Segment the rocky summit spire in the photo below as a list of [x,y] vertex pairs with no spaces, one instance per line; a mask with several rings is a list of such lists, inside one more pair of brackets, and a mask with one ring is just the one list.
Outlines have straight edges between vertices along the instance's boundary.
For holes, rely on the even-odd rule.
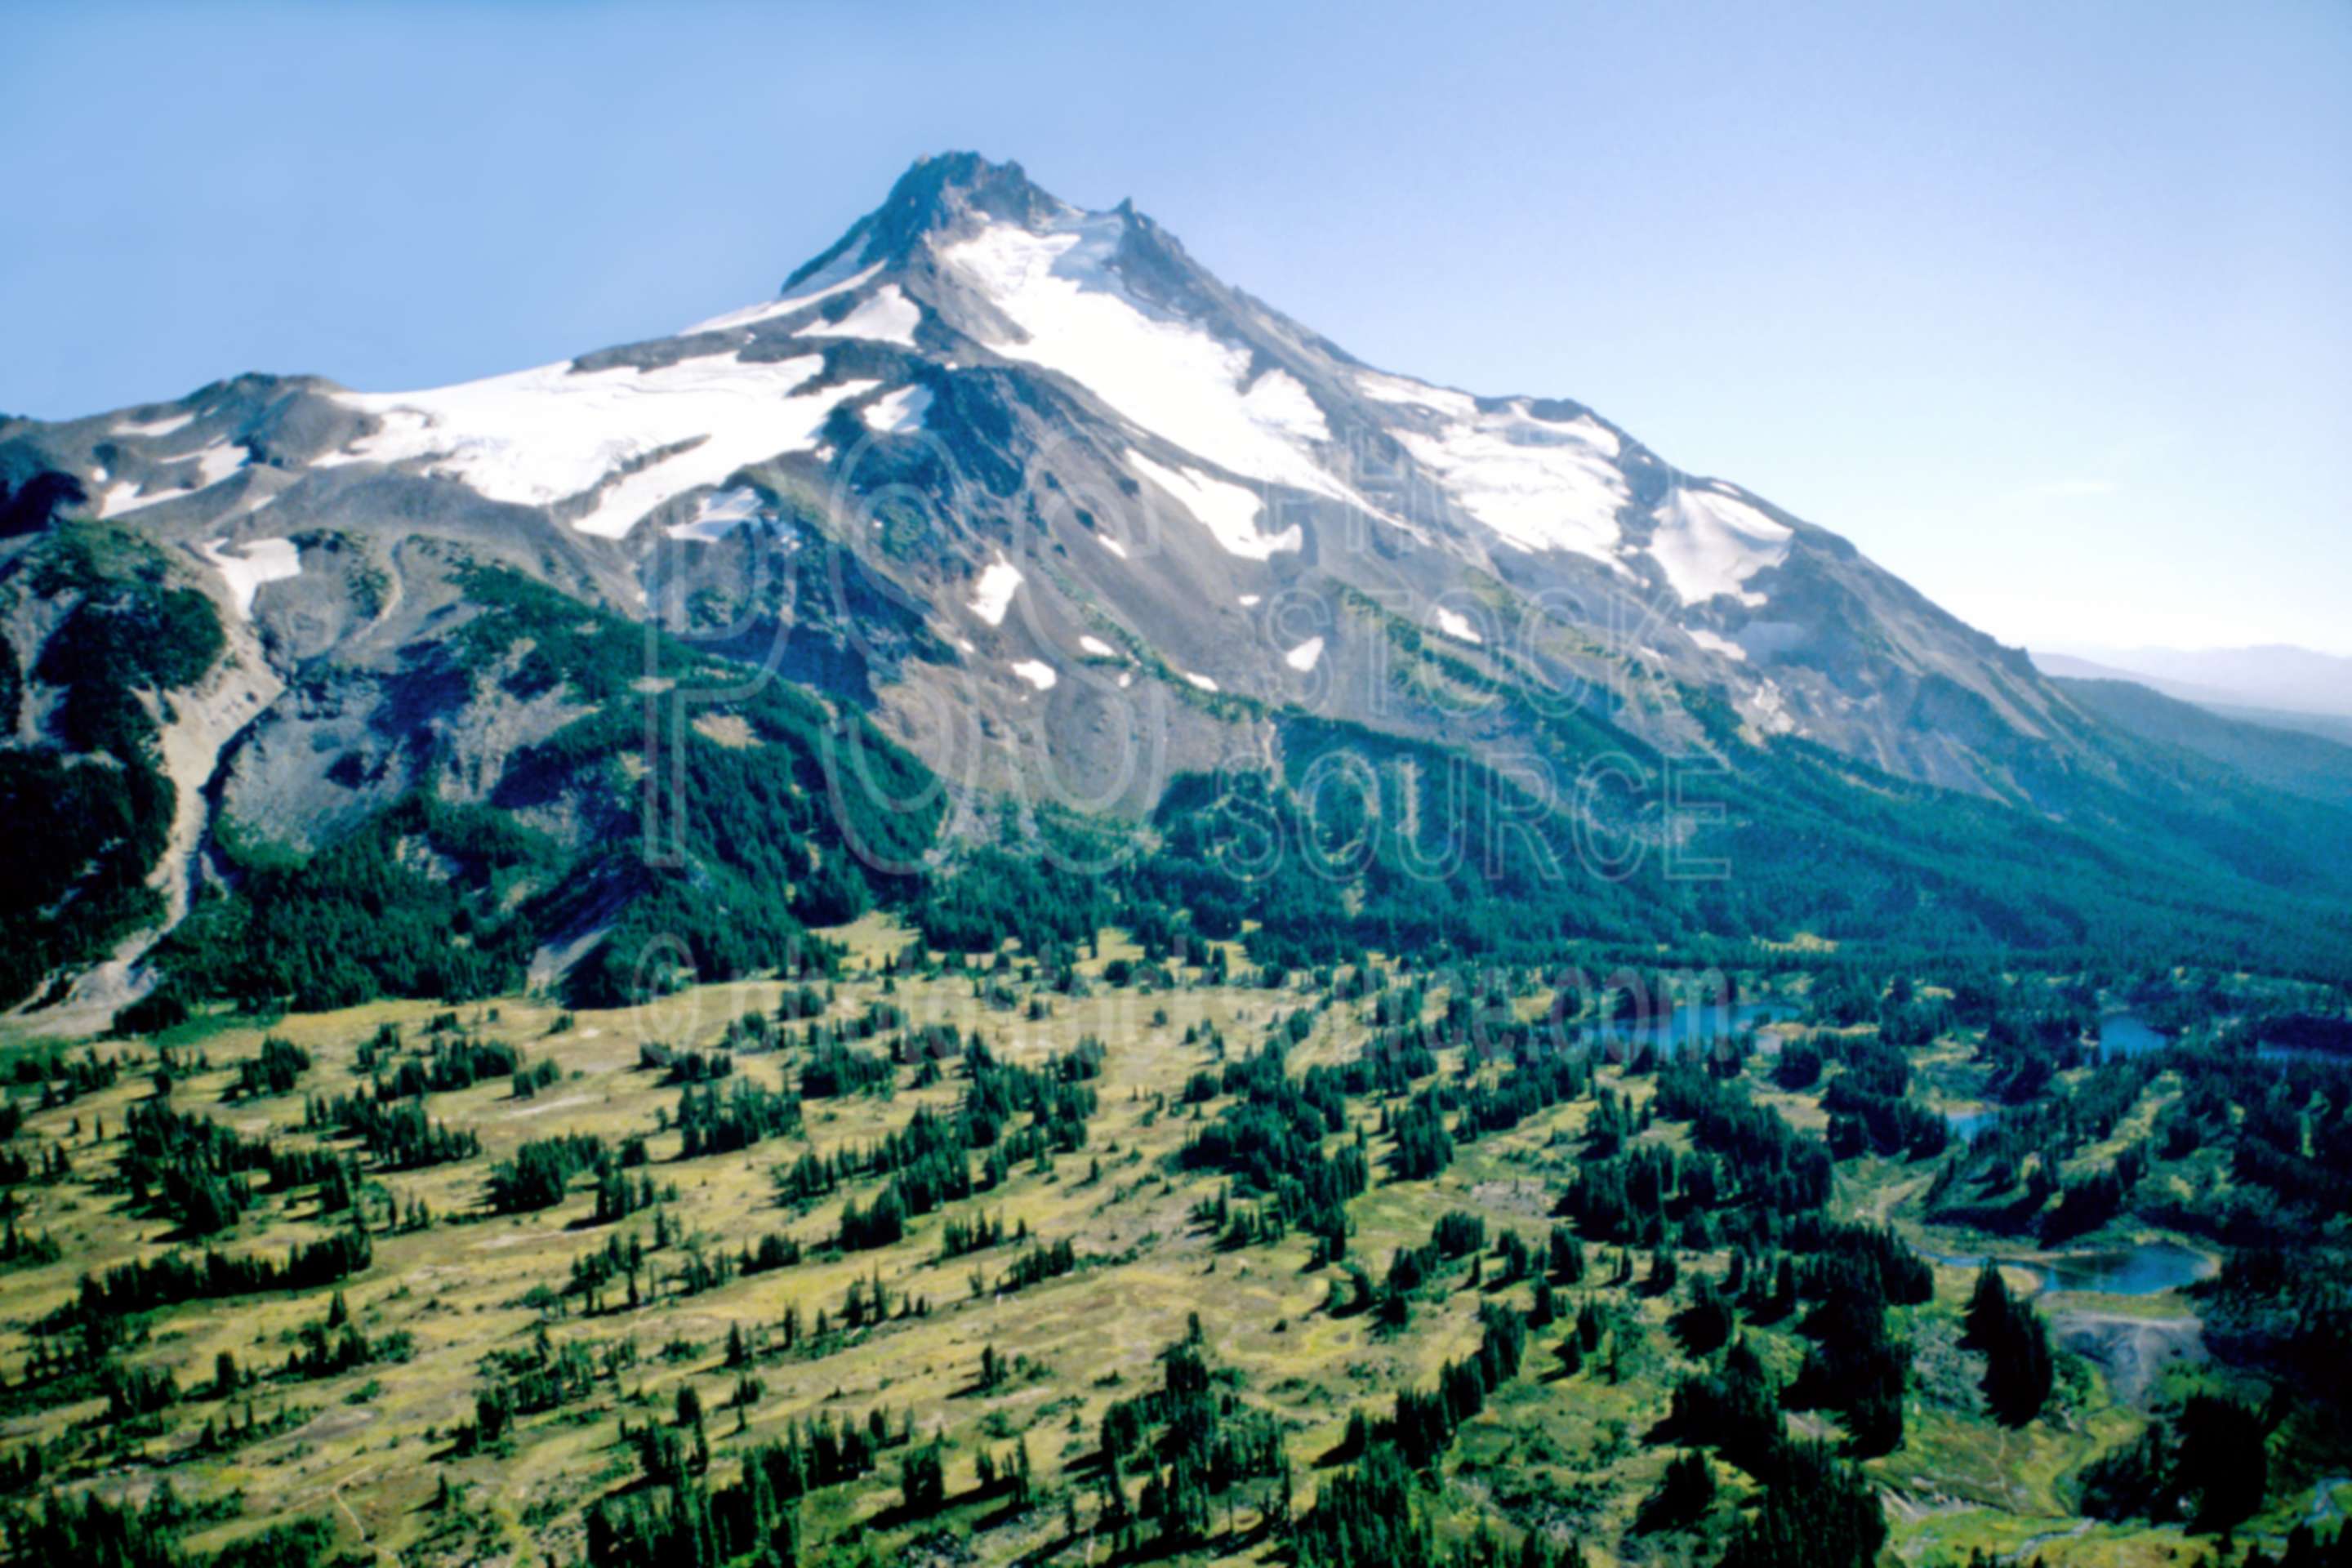
[[795,270],[784,282],[786,291],[845,258],[859,266],[898,261],[925,237],[952,230],[971,217],[1002,220],[1034,228],[1071,210],[1067,205],[1034,184],[1017,162],[994,163],[973,152],[954,152],[920,157],[897,181],[880,206],[858,220],[835,244]]

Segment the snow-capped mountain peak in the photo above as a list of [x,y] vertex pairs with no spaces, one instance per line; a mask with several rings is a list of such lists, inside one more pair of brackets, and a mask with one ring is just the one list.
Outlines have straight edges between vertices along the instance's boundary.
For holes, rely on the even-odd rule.
[[[461,385],[386,394],[253,376],[124,415],[8,431],[121,517],[135,517],[226,580],[239,543],[325,530],[440,529],[480,550],[593,584],[610,604],[674,619],[692,602],[745,599],[740,539],[826,537],[930,625],[936,647],[1025,713],[1076,701],[1074,681],[1042,684],[1015,665],[1082,668],[1081,642],[1115,629],[1169,669],[1266,701],[1313,690],[1342,714],[1378,710],[1382,617],[1413,625],[1502,674],[1572,689],[1637,671],[1716,690],[1755,732],[1795,731],[1899,771],[1980,789],[2013,786],[1975,752],[1929,742],[1910,718],[1923,702],[2020,735],[2052,733],[2050,695],[2027,667],[1871,565],[1849,545],[1731,485],[1685,477],[1586,405],[1559,398],[1480,396],[1365,365],[1299,323],[1219,280],[1131,203],[1089,211],[1041,191],[1017,165],[953,153],[919,161],[832,246],[792,272],[778,296],[660,338]],[[234,588],[261,619],[301,589],[299,574]],[[1675,700],[1638,707],[1631,721],[1664,734],[1698,732]],[[887,703],[916,668],[894,658],[865,677]],[[971,587],[1001,565],[1018,587],[1003,603]]]
[[1017,163],[994,163],[973,153],[961,152],[920,158],[898,179],[880,206],[856,222],[835,244],[793,270],[782,289],[787,296],[822,272],[844,266],[857,268],[904,264],[931,237],[992,221],[1034,228],[1072,216],[1076,209],[1032,184]]

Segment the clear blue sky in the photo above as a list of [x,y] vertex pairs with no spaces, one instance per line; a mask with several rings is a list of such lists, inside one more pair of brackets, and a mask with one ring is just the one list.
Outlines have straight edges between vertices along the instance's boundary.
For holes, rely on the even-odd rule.
[[16,216],[0,247],[0,408],[55,417],[173,395],[244,368],[314,372],[369,390],[438,384],[656,333],[770,293],[926,151],[976,146],[1087,206],[1132,195],[1213,268],[1377,364],[1480,391],[1567,395],[1592,404],[1685,468],[1730,477],[1833,529],[2004,639],[2042,646],[2284,640],[2352,653],[2352,8],[2340,1],[2222,5],[2137,4],[1495,6],[1475,21],[1358,5],[1262,17],[1257,5],[1034,10],[962,5],[593,8],[496,5],[11,8],[0,58],[0,177]]

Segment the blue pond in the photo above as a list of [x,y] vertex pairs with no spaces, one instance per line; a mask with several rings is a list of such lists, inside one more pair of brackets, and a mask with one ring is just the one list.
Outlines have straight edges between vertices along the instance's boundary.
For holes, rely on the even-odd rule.
[[1987,1109],[1979,1110],[1946,1113],[1946,1120],[1953,1136],[1964,1143],[1970,1143],[1984,1131],[1993,1125],[1998,1119],[1999,1112],[1995,1110]]
[[1750,1002],[1727,1005],[1718,1003],[1690,1004],[1645,1020],[1605,1023],[1587,1029],[1587,1038],[1634,1047],[1647,1042],[1662,1055],[1675,1055],[1685,1047],[1734,1037],[1748,1029],[1794,1016],[1796,1009],[1785,1003]]
[[[2038,1260],[1995,1257],[1997,1264],[2032,1275],[2042,1291],[2082,1291],[2120,1295],[2149,1295],[2182,1287],[2209,1277],[2215,1269],[2210,1258],[2176,1243],[2158,1240],[2125,1248],[2063,1254]],[[1984,1262],[1983,1257],[1936,1258],[1948,1266],[1976,1268]]]
[[[2132,1058],[2162,1048],[2170,1043],[2170,1038],[2128,1009],[2105,1014],[2100,1020],[2097,1047],[2102,1057]],[[1999,1111],[1990,1108],[1979,1110],[1945,1113],[1954,1136],[1963,1142],[1970,1142],[1997,1121]]]
[[2150,1026],[2136,1013],[2126,1010],[2105,1014],[2100,1021],[2099,1044],[2102,1056],[2130,1058],[2158,1050],[2169,1044],[2169,1037]]

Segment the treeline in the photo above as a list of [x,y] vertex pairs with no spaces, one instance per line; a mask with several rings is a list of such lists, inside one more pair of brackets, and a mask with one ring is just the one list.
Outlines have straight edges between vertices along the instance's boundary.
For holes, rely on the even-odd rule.
[[[746,721],[753,744],[733,749],[686,730],[677,777],[665,772],[662,820],[677,824],[687,864],[662,868],[639,842],[642,817],[607,763],[643,737],[643,700],[617,672],[645,660],[644,627],[501,568],[472,567],[456,574],[474,614],[430,650],[431,675],[461,690],[480,680],[528,696],[563,687],[587,712],[562,731],[515,752],[485,805],[457,805],[420,788],[307,858],[269,847],[224,844],[238,872],[228,889],[209,894],[158,953],[167,984],[127,1022],[160,1027],[208,996],[325,1010],[388,994],[468,999],[520,987],[534,948],[594,910],[610,920],[605,938],[569,973],[573,1005],[615,1006],[694,978],[719,981],[765,972],[824,973],[835,955],[808,927],[853,918],[880,898],[904,901],[917,879],[870,870],[861,853],[913,867],[930,847],[944,809],[922,766],[856,713],[840,712],[782,681],[752,682],[726,710]],[[0,797],[92,823],[80,843],[55,835],[56,893],[8,906],[10,920],[55,904],[78,875],[85,895],[69,911],[118,924],[152,918],[144,876],[170,826],[170,784],[151,768],[81,771],[28,752],[0,757]],[[211,616],[205,595],[159,583],[133,615],[121,611],[53,642],[55,669],[89,689],[74,735],[124,732],[139,703],[115,698],[217,656],[217,623],[205,642],[186,610]],[[570,791],[594,822],[614,826],[571,849],[519,825],[522,809]],[[727,660],[665,638],[665,668],[710,671],[714,685],[734,684]],[[683,944],[682,965],[641,972],[637,958],[664,936]],[[15,988],[28,993],[61,952],[44,941]],[[110,840],[122,844],[100,878],[81,873]],[[844,757],[854,758],[859,788],[835,788]],[[402,847],[422,841],[433,850],[429,869]],[[147,667],[184,649],[193,657],[165,670]],[[99,924],[72,933],[89,952]]]
[[[537,936],[527,915],[502,903],[500,891],[518,879],[546,874],[555,854],[546,841],[492,807],[454,804],[418,789],[307,858],[227,839],[219,847],[237,871],[233,890],[210,892],[158,948],[156,958],[167,979],[159,998],[179,1008],[206,997],[226,996],[255,1011],[284,1005],[304,1012],[352,1006],[383,994],[469,1000],[520,988]],[[428,873],[403,847],[420,842],[431,847],[434,863],[454,874]]]
[[[1173,780],[1146,835],[1114,824],[1054,819],[1037,837],[1101,853],[1067,860],[991,843],[929,867],[948,792],[864,718],[774,679],[726,705],[753,742],[735,749],[688,729],[656,815],[677,824],[686,864],[657,868],[610,761],[643,741],[642,699],[617,672],[645,667],[644,627],[509,571],[482,566],[457,574],[473,614],[433,649],[432,675],[459,688],[491,681],[521,697],[565,689],[583,717],[514,755],[485,808],[454,806],[422,790],[308,859],[249,849],[229,892],[208,898],[166,951],[172,1002],[218,994],[326,1007],[383,994],[478,995],[517,982],[538,941],[598,908],[622,913],[570,978],[576,1003],[610,1005],[686,983],[780,971],[798,980],[831,972],[839,956],[808,930],[883,902],[903,909],[935,948],[988,953],[1016,937],[1030,954],[1066,954],[1114,921],[1139,933],[1150,973],[1178,952],[1219,963],[1229,940],[1271,968],[1310,967],[1362,953],[1545,955],[1571,942],[1618,952],[1737,952],[1803,928],[1843,945],[1982,955],[2179,952],[2189,940],[2330,977],[2346,973],[2336,816],[2214,773],[2190,787],[2164,768],[2136,768],[2133,787],[2084,776],[2044,780],[2052,815],[1910,784],[1811,745],[1751,746],[1721,702],[1692,690],[1678,699],[1719,746],[1726,821],[1710,847],[1743,866],[1738,889],[1668,879],[1652,856],[1622,880],[1575,876],[1578,823],[1464,752],[1297,714],[1285,715],[1282,768]],[[203,594],[167,586],[160,558],[128,566],[90,550],[44,563],[51,594],[74,606],[34,671],[70,687],[59,729],[79,742],[123,740],[148,710],[138,699],[217,660],[220,631]],[[1391,621],[1388,634],[1408,669],[1493,689],[1499,715],[1545,757],[1623,755],[1643,771],[1664,767],[1656,750],[1588,704],[1562,708]],[[1262,846],[1323,842],[1295,785],[1331,757],[1357,763],[1361,856],[1334,868],[1286,853],[1254,876]],[[169,798],[151,779],[143,795],[76,803],[95,827],[42,856],[60,896],[117,837],[157,846]],[[571,793],[612,833],[571,853],[514,826],[518,812]],[[103,910],[150,892],[137,855],[104,877],[110,900],[26,897],[9,912],[38,942],[35,910]],[[35,808],[81,784],[110,790],[125,781],[55,767],[0,786]],[[1897,1046],[1937,1024],[1931,1005],[1872,997],[1882,1036]],[[664,637],[665,668],[724,675],[728,662]],[[635,961],[660,934],[677,939],[681,960],[641,973]],[[428,876],[398,850],[421,837],[452,874]],[[2038,1070],[2021,1060],[2004,1093],[2023,1103]],[[2146,846],[2161,840],[2160,891],[2148,891]],[[1185,698],[1238,716],[1247,703],[1186,691]],[[27,955],[15,989],[29,993],[47,972]],[[29,751],[12,771],[53,761]]]

